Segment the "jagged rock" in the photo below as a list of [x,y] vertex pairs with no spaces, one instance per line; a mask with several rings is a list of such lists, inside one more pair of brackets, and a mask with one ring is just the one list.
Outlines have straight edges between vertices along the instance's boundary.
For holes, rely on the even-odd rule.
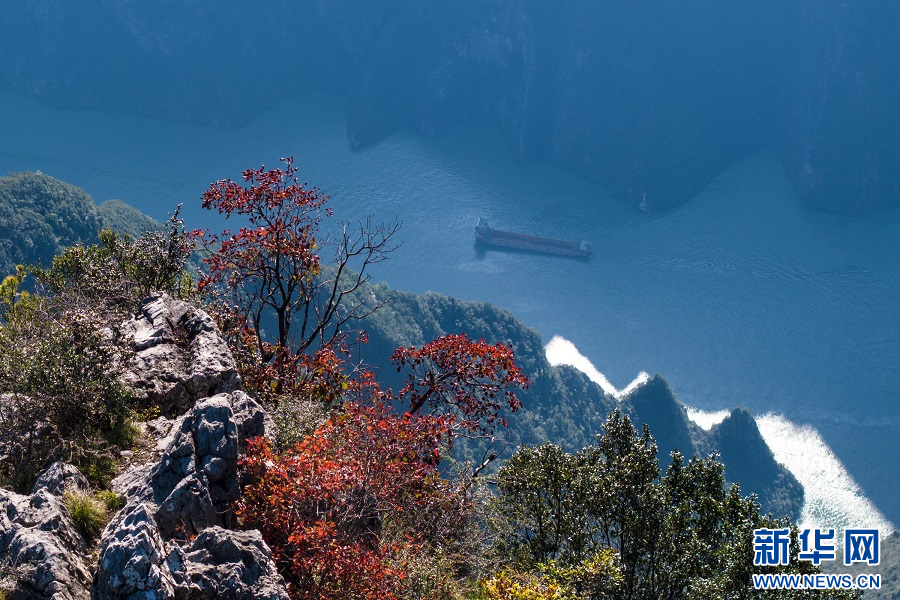
[[[131,468],[113,482],[113,489],[127,496],[126,506],[109,524],[101,537],[99,565],[92,592],[94,599],[169,597],[178,590],[178,597],[217,597],[202,590],[214,590],[230,577],[228,564],[237,562],[228,557],[240,556],[239,579],[252,587],[261,576],[266,581],[261,590],[279,589],[268,550],[261,539],[236,537],[231,544],[245,551],[219,556],[207,547],[206,552],[223,567],[210,567],[198,559],[180,558],[200,555],[201,546],[194,547],[189,540],[208,539],[212,531],[224,531],[234,523],[230,504],[240,496],[237,463],[239,451],[247,438],[267,434],[267,418],[261,406],[243,392],[237,391],[202,399],[189,411],[177,419],[164,439],[169,442],[156,463]],[[260,595],[241,595],[232,597],[278,598],[282,595]],[[205,582],[197,591],[192,587],[195,576]],[[250,557],[248,544],[258,548],[261,553]]]
[[[240,446],[246,438],[239,435],[242,430],[252,437],[265,432],[262,407],[243,392],[234,392],[229,394],[221,394],[198,402],[193,409],[176,421],[171,434],[164,439],[169,440],[167,447],[155,464],[132,467],[112,482],[113,489],[133,501],[146,503],[152,507],[154,517],[164,537],[169,538],[176,534],[193,535],[210,526],[231,524],[229,504],[238,497],[237,460]],[[236,415],[233,407],[239,408]]]
[[231,407],[233,411],[239,439],[241,443],[245,440],[263,436],[271,436],[274,429],[274,424],[269,413],[262,409],[258,402],[244,392],[237,392],[231,395]]
[[50,493],[57,496],[62,496],[67,492],[79,490],[90,490],[90,485],[87,479],[73,465],[59,461],[57,461],[40,474],[33,487],[33,494],[41,489],[45,489]]
[[83,600],[89,597],[90,573],[87,561],[87,545],[64,507],[61,496],[64,491],[87,486],[84,477],[71,465],[57,463],[44,472],[36,483],[34,491],[29,497],[0,489],[0,563],[16,566],[16,586],[9,595],[11,599],[46,600]]
[[270,551],[257,530],[247,531],[231,531],[216,526],[206,530],[184,548],[175,545],[167,559],[167,565],[176,582],[175,599],[205,599],[210,598],[261,600],[284,600],[288,598],[282,577],[276,570]]
[[206,313],[185,302],[174,299],[164,293],[156,293],[144,300],[139,307],[138,314],[124,324],[123,331],[134,352],[134,356],[124,368],[122,378],[142,395],[146,406],[156,407],[165,415],[178,415],[191,408],[197,400],[220,393],[240,389],[240,380],[233,357],[212,318]]
[[228,514],[227,500],[236,498],[239,492],[235,474],[238,448],[237,430],[227,397],[215,397],[198,403],[190,416],[185,418],[170,447],[150,473],[150,482],[154,500],[159,507],[156,516],[166,535],[171,537],[179,527],[194,534],[214,524],[223,524],[219,518],[219,509]]
[[100,560],[91,593],[92,599],[159,599],[172,597],[174,588],[171,576],[163,564],[165,555],[163,542],[150,508],[142,502],[129,502],[116,519],[115,526],[111,523],[104,532],[101,541]]

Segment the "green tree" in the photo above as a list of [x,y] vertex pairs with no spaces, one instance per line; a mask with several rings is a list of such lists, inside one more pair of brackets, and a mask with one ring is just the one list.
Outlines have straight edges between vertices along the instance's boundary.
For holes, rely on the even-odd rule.
[[[535,448],[521,447],[500,469],[497,479],[496,509],[500,526],[493,548],[503,563],[518,571],[538,572],[546,584],[549,564],[556,569],[579,569],[605,552],[614,551],[616,572],[597,579],[605,584],[579,597],[594,598],[658,599],[757,598],[769,593],[752,589],[752,573],[813,573],[818,568],[798,559],[799,547],[796,528],[792,530],[791,563],[780,567],[754,567],[753,530],[761,527],[778,528],[790,526],[790,522],[762,514],[754,496],[743,497],[738,486],[725,486],[724,467],[714,456],[686,461],[676,450],[665,474],[661,476],[656,456],[656,444],[646,426],[639,435],[628,417],[616,410],[609,418],[595,446],[588,446],[574,456],[549,443]],[[823,593],[817,597],[852,598],[853,593],[839,591]],[[778,597],[807,597],[805,591],[787,592]]]
[[34,297],[26,291],[19,289],[26,276],[26,269],[22,265],[18,265],[15,274],[7,276],[0,284],[0,323],[4,323],[29,310],[34,308],[37,304],[38,298]]
[[508,552],[520,562],[532,566],[570,554],[569,543],[578,533],[580,525],[576,508],[579,499],[573,496],[577,482],[577,459],[554,444],[547,443],[536,447],[523,446],[501,466],[497,480],[503,515],[508,523],[512,524],[512,536],[498,541],[508,547]]
[[655,484],[659,474],[656,443],[646,425],[639,437],[629,418],[617,409],[609,418],[597,440],[598,446],[588,446],[579,453],[580,476],[585,480],[586,495],[585,519],[597,533],[593,542],[618,551],[623,577],[623,594],[627,597],[638,597],[655,565],[653,560],[656,555],[656,534],[659,529],[661,514],[661,500],[658,488]]

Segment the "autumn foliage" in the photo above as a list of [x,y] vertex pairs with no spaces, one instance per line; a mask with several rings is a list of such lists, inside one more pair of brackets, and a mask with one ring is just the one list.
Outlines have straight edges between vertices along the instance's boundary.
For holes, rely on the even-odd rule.
[[228,179],[212,183],[203,196],[203,207],[246,223],[237,230],[226,230],[218,234],[197,230],[192,234],[205,249],[208,272],[198,283],[199,291],[206,295],[241,364],[246,387],[264,400],[276,403],[279,394],[305,392],[333,379],[333,371],[316,370],[342,352],[349,322],[365,317],[377,308],[355,300],[354,293],[369,280],[368,267],[383,260],[393,248],[390,240],[400,225],[375,225],[368,219],[354,229],[343,223],[334,234],[325,235],[321,229],[323,218],[331,216],[327,196],[299,181],[292,157],[282,159],[284,168],[244,170],[242,184]]
[[[260,528],[296,598],[394,598],[407,576],[406,557],[419,555],[435,545],[450,545],[470,519],[465,485],[441,477],[440,466],[456,434],[492,430],[499,421],[500,400],[514,411],[521,405],[510,388],[529,384],[514,364],[512,350],[502,344],[492,345],[460,335],[443,337],[421,348],[401,348],[394,356],[400,367],[408,367],[411,375],[398,395],[380,389],[369,373],[346,388],[353,398],[302,442],[278,454],[267,440],[253,440],[243,462],[249,482],[236,512],[247,527]],[[393,408],[394,401],[409,409],[401,414]]]
[[[400,348],[391,357],[406,379],[399,391],[382,390],[369,371],[348,363],[347,340],[355,334],[361,343],[366,336],[352,327],[351,321],[365,317],[379,305],[361,301],[357,292],[368,282],[367,267],[384,259],[398,226],[374,226],[367,220],[353,233],[346,225],[330,237],[322,233],[322,218],[330,216],[325,195],[299,182],[292,158],[279,169],[251,169],[243,172],[243,183],[226,180],[213,183],[204,195],[203,206],[246,223],[236,231],[193,233],[207,251],[208,274],[199,281],[199,291],[207,298],[233,348],[246,388],[274,408],[299,402],[319,406],[324,419],[294,445],[260,439],[251,441],[243,459],[245,489],[235,511],[245,526],[261,530],[295,598],[399,598],[425,556],[450,556],[472,520],[470,480],[450,478],[441,470],[457,435],[490,437],[498,425],[506,425],[502,411],[521,407],[513,389],[530,384],[515,364],[512,347],[452,334],[419,347]],[[430,581],[429,590],[441,589],[442,582]]]
[[252,441],[243,465],[253,483],[247,486],[237,511],[246,526],[260,529],[273,551],[274,557],[295,598],[392,598],[404,576],[403,565],[395,560],[400,549],[418,547],[426,542],[423,531],[407,526],[399,527],[403,535],[384,540],[385,519],[402,522],[404,516],[426,513],[442,500],[445,486],[437,471],[441,445],[448,430],[440,417],[401,417],[384,405],[365,406],[353,403],[332,418],[300,444],[281,455],[275,454],[266,439]]
[[399,397],[409,405],[410,414],[428,410],[432,414],[446,413],[452,416],[455,426],[469,433],[491,433],[498,423],[505,426],[507,421],[499,415],[503,406],[515,412],[521,405],[514,392],[515,387],[523,388],[529,385],[528,379],[515,364],[513,348],[503,344],[490,345],[483,340],[474,341],[461,334],[444,336],[419,348],[398,348],[392,356],[399,372],[407,368],[409,375]]

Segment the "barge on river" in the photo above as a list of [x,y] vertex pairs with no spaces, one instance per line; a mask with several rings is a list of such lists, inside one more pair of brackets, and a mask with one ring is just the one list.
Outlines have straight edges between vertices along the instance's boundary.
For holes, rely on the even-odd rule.
[[536,236],[499,230],[491,228],[485,219],[480,219],[475,229],[477,240],[488,245],[505,248],[574,257],[587,257],[591,254],[592,244],[586,240],[574,241]]

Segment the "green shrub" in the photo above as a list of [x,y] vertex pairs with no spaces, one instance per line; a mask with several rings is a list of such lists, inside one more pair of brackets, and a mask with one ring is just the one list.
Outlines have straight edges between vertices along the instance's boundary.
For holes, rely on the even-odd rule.
[[89,492],[78,491],[66,493],[63,499],[65,507],[76,526],[86,539],[95,539],[102,531],[109,519],[109,513],[105,503]]
[[100,490],[95,493],[98,500],[100,500],[104,505],[109,513],[115,512],[121,509],[125,503],[125,497],[109,490]]
[[27,308],[18,300],[15,310],[5,312],[6,322],[0,325],[0,448],[5,459],[0,463],[0,485],[27,492],[40,471],[54,461],[62,459],[77,466],[94,485],[104,486],[118,468],[118,448],[129,447],[135,438],[136,430],[131,422],[133,391],[118,380],[113,369],[125,359],[126,349],[116,342],[115,335],[101,312],[65,299],[32,295],[28,300]]
[[185,231],[179,207],[163,231],[150,231],[136,238],[127,234],[121,235],[110,229],[103,229],[98,234],[99,244],[89,245],[75,244],[53,259],[51,268],[32,267],[31,271],[48,295],[88,303],[131,308],[151,293],[157,291],[165,291],[176,297],[185,298],[193,293],[193,283],[186,269],[194,248],[190,234]]

